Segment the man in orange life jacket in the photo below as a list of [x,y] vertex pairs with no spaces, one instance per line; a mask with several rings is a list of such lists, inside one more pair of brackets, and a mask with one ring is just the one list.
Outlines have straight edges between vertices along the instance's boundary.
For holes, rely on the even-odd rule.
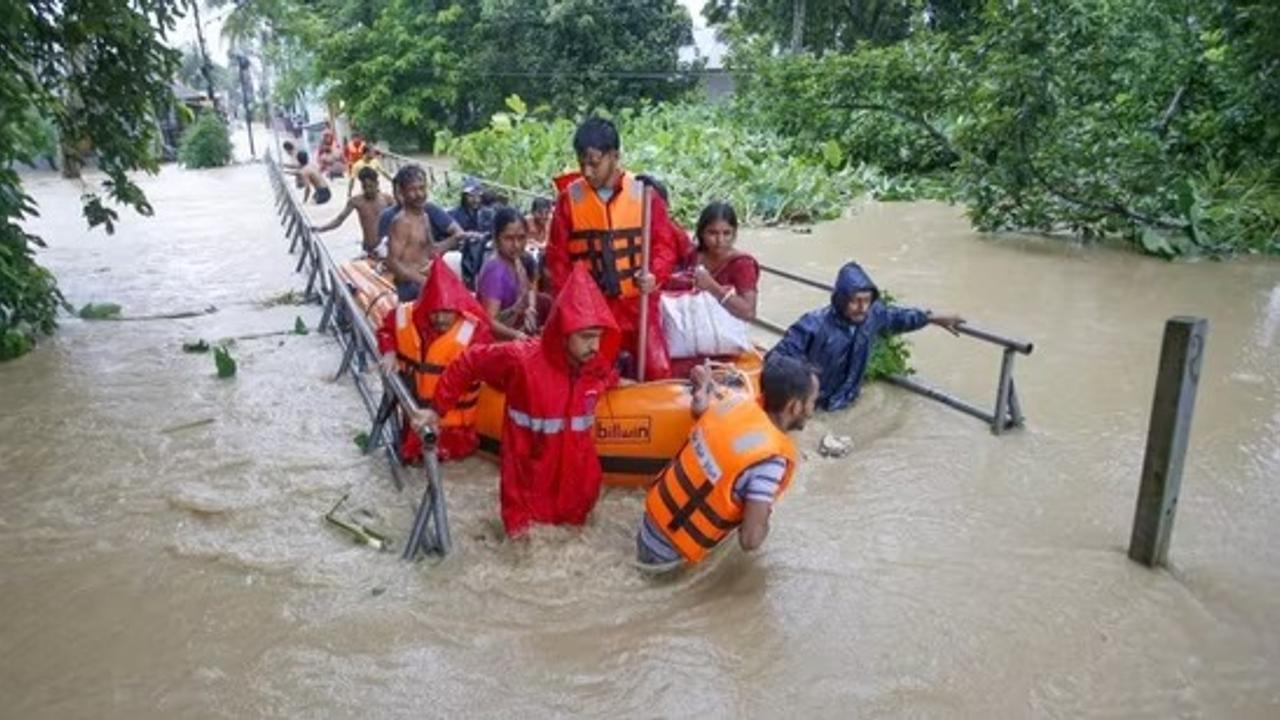
[[637,351],[641,292],[650,292],[646,354],[646,379],[669,378],[670,368],[658,310],[658,294],[651,291],[665,283],[676,265],[680,236],[669,217],[666,203],[654,192],[650,201],[651,241],[648,273],[641,266],[641,238],[644,183],[621,168],[619,162],[620,140],[614,124],[594,116],[578,126],[573,142],[582,175],[568,183],[557,198],[549,233],[545,264],[554,290],[563,286],[573,266],[586,266],[607,299],[608,305],[622,332],[622,349],[633,354]]
[[[429,408],[438,390],[441,375],[467,348],[487,344],[493,341],[488,315],[442,258],[438,257],[431,264],[426,281],[416,302],[403,303],[388,313],[377,333],[381,363],[386,371],[402,373],[421,406]],[[474,452],[479,443],[474,421],[479,385],[474,382],[440,423],[437,450],[441,460],[461,459]],[[408,463],[421,458],[422,449],[420,437],[406,428],[401,447],[402,458]]]
[[469,348],[445,370],[434,397],[434,412],[427,410],[413,420],[416,427],[437,427],[437,413],[448,416],[479,380],[506,394],[506,408],[500,443],[500,498],[502,519],[508,535],[519,536],[533,523],[582,525],[599,497],[602,473],[593,438],[596,403],[604,392],[619,380],[613,366],[619,347],[619,330],[602,295],[584,267],[573,268],[552,308],[540,338]]
[[798,453],[787,433],[802,429],[814,410],[819,384],[813,370],[797,359],[777,356],[766,363],[762,371],[763,407],[741,394],[714,402],[709,399],[709,373],[704,367],[695,368],[692,412],[698,419],[685,445],[647,494],[644,515],[637,534],[637,559],[642,565],[663,570],[699,562],[733,530],[738,529],[739,544],[745,552],[759,548],[767,537],[772,506],[789,487],[796,467]]

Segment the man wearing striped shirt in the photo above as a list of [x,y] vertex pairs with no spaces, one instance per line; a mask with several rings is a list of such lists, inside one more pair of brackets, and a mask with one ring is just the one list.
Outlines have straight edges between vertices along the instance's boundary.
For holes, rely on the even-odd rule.
[[802,429],[814,410],[818,389],[817,377],[808,366],[792,358],[778,358],[766,363],[762,373],[763,408],[752,399],[739,396],[711,402],[709,372],[703,367],[695,368],[692,411],[697,420],[688,442],[650,490],[637,536],[637,561],[646,569],[661,571],[699,561],[736,528],[742,550],[752,551],[763,545],[773,504],[789,486],[796,463],[796,451],[787,433]]

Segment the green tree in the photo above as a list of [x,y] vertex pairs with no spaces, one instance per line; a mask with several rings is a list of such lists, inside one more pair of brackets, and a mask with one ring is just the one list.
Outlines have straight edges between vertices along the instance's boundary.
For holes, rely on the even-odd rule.
[[167,33],[173,30],[182,6],[178,0],[77,0],[66,2],[3,3],[4,24],[0,25],[0,359],[16,357],[30,348],[39,334],[52,332],[62,299],[52,275],[35,262],[35,251],[44,243],[18,223],[37,212],[33,199],[24,193],[14,163],[32,161],[23,120],[31,111],[52,120],[65,146],[93,152],[105,177],[99,188],[86,190],[83,209],[90,226],[102,225],[111,233],[118,212],[106,204],[107,198],[149,216],[152,210],[141,190],[129,179],[129,171],[157,169],[153,154],[156,112],[173,102],[168,85],[178,65],[178,53],[163,43]]
[[1280,109],[1280,12],[1273,3],[1218,0],[1038,0],[987,5],[981,16],[946,32],[916,32],[896,44],[855,46],[852,52],[778,57],[759,46],[760,37],[741,36],[738,59],[746,64],[739,104],[753,116],[794,139],[795,151],[813,153],[834,142],[848,162],[873,164],[900,173],[949,171],[955,196],[965,201],[976,227],[1074,233],[1085,238],[1118,234],[1159,255],[1245,251],[1280,252],[1280,130],[1274,120]]
[[179,154],[180,161],[188,168],[205,168],[226,166],[232,159],[232,145],[227,124],[218,113],[206,111],[202,114],[193,125],[188,128],[182,139]]
[[487,0],[481,4],[482,11],[472,57],[476,60],[480,113],[472,123],[483,124],[508,95],[518,94],[533,107],[546,106],[561,116],[603,108],[617,109],[682,98],[695,84],[690,65],[679,62],[678,48],[692,44],[692,21],[685,7],[674,0],[620,3],[609,0]]
[[768,47],[784,49],[793,52],[808,51],[816,53],[851,51],[861,43],[884,44],[898,42],[908,37],[917,28],[951,30],[968,26],[979,17],[984,0],[868,0],[861,2],[842,0],[708,0],[702,11],[711,25],[727,29],[733,34],[763,39]]

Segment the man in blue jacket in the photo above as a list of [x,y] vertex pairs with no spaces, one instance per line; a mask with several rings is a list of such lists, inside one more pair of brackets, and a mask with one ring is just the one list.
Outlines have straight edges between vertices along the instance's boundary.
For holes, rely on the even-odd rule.
[[784,336],[768,354],[778,354],[806,361],[818,370],[820,385],[817,408],[830,411],[844,408],[856,401],[875,339],[917,330],[928,324],[940,325],[956,335],[956,328],[965,321],[955,315],[936,315],[929,311],[908,307],[887,306],[879,300],[879,290],[859,264],[850,261],[839,270],[830,306],[808,312],[790,326]]

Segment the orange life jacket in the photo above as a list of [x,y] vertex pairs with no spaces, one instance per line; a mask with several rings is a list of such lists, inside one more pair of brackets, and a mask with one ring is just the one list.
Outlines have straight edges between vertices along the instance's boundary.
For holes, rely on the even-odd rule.
[[670,543],[689,563],[697,563],[742,522],[744,503],[734,496],[734,485],[739,476],[752,466],[772,457],[783,456],[787,466],[775,498],[780,498],[790,484],[796,463],[796,449],[790,438],[775,426],[761,407],[743,395],[734,395],[711,406],[696,423],[687,442],[650,490],[646,499],[646,512]]
[[641,266],[644,184],[629,173],[624,173],[620,189],[607,205],[601,200],[592,186],[583,178],[575,179],[568,187],[572,225],[569,236],[568,251],[571,262],[584,264],[607,298],[634,298],[640,294],[634,278]]
[[[401,371],[411,378],[410,386],[421,404],[429,408],[441,375],[450,363],[468,347],[477,328],[475,321],[462,315],[446,333],[437,338],[424,350],[420,335],[412,320],[414,302],[400,304],[397,309],[396,328],[397,356]],[[480,385],[476,381],[455,407],[440,419],[441,427],[470,427],[474,422]]]

